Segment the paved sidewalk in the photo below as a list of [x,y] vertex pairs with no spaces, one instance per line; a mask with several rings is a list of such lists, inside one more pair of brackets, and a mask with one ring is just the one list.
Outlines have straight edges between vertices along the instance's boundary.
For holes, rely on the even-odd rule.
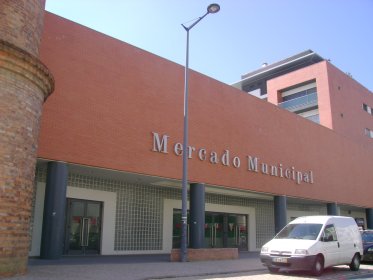
[[50,260],[30,259],[29,268],[27,275],[3,279],[22,280],[44,280],[48,279],[59,280],[81,280],[85,279],[96,280],[141,280],[170,278],[184,276],[192,277],[221,274],[235,273],[253,271],[267,271],[261,264],[259,258],[259,253],[240,253],[240,258],[236,260],[206,261],[200,262],[190,262],[182,263],[169,261],[169,255],[124,256],[106,256],[84,257],[65,257],[59,260]]

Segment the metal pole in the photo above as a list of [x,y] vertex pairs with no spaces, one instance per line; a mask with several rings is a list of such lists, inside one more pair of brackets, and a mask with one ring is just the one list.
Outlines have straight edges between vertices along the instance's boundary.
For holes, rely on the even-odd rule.
[[188,145],[188,95],[189,73],[189,29],[183,27],[187,30],[186,54],[185,75],[184,98],[184,125],[183,148],[183,152],[182,156],[183,164],[182,187],[182,216],[181,218],[182,222],[181,245],[181,261],[186,263],[187,259],[187,183],[188,173],[187,175],[188,168],[187,163],[188,157],[188,153],[187,149]]
[[[188,189],[187,191],[188,177],[188,141],[188,102],[189,80],[189,31],[208,14],[217,12],[220,8],[219,5],[217,10],[213,11],[210,10],[211,5],[210,5],[207,12],[202,16],[198,18],[195,22],[188,27],[182,24],[187,33],[186,44],[186,54],[185,75],[184,98],[184,127],[183,134],[184,132],[183,141],[183,149],[182,160],[183,164],[182,185],[182,215],[181,219],[182,225],[181,239],[180,254],[181,258],[181,262],[187,262],[187,199]],[[215,6],[218,4],[212,4]]]

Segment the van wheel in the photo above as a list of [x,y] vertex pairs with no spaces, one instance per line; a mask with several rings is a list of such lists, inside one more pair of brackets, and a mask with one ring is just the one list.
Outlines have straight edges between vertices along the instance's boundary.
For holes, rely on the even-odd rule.
[[359,270],[361,260],[359,254],[356,253],[353,258],[349,266],[352,271],[356,271]]
[[273,274],[275,274],[279,272],[279,268],[272,267],[268,267],[269,272]]
[[320,276],[323,272],[324,268],[324,262],[322,257],[321,256],[317,256],[312,269],[312,274],[316,276]]

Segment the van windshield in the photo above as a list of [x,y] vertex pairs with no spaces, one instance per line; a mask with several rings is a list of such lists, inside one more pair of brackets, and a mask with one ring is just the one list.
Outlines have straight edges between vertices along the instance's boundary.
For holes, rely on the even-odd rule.
[[322,227],[322,224],[289,224],[279,232],[275,238],[276,239],[301,239],[312,240],[316,240]]

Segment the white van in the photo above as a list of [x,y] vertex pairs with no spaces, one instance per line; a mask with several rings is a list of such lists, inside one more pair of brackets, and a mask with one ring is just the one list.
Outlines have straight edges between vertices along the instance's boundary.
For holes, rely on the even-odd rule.
[[281,269],[288,270],[311,270],[314,275],[320,275],[326,267],[345,264],[350,266],[350,269],[355,271],[359,269],[360,265],[360,261],[363,254],[363,248],[361,236],[356,223],[354,219],[350,217],[334,216],[307,216],[295,219],[286,226],[270,241],[263,246],[260,254],[260,258],[263,265],[268,267],[269,271],[273,273],[277,272]]

